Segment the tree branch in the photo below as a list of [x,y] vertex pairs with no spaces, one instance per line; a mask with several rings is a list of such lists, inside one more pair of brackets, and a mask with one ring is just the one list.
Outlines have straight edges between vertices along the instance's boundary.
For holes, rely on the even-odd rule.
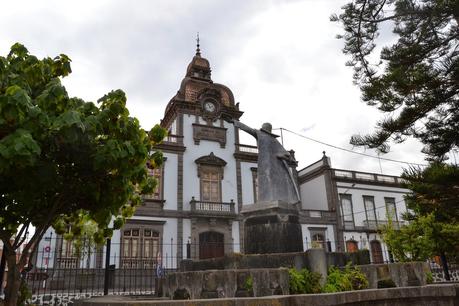
[[361,27],[363,16],[364,11],[367,3],[367,0],[365,0],[365,1],[362,5],[360,12],[358,27],[357,33],[358,47],[358,52],[363,66],[366,72],[367,76],[371,81],[372,78],[372,74],[366,62],[365,56],[363,55],[362,50],[361,31]]
[[20,230],[18,234],[16,236],[12,246],[15,249],[19,247],[24,241],[26,238],[26,236],[25,234],[23,238],[22,236],[24,233],[24,231],[26,235],[28,233],[29,224],[31,223],[27,223],[22,225]]

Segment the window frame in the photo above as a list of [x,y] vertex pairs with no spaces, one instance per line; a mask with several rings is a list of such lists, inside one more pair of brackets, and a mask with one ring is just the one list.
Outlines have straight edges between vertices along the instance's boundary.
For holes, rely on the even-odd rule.
[[[340,203],[341,217],[343,224],[344,229],[355,229],[355,221],[353,207],[352,195],[350,194],[340,193],[339,195],[340,199]],[[345,216],[346,216],[344,213],[343,201],[344,199],[348,199],[350,204],[350,209],[351,213],[352,224],[350,224],[350,228],[346,226],[346,222],[351,222],[350,220],[345,220]]]
[[[200,172],[199,176],[200,180],[200,200],[206,202],[222,202],[222,172],[220,167],[206,165],[200,167]],[[208,189],[209,187],[209,199],[204,199],[204,189],[206,184],[209,184]],[[215,182],[217,187],[217,194],[213,194],[212,187]],[[217,180],[212,179],[212,175],[217,175]],[[206,174],[208,174],[210,178],[205,178]]]
[[[397,207],[395,197],[384,197],[386,212],[386,217],[387,221],[397,222],[397,226],[399,221]],[[387,204],[392,204],[394,209],[394,214],[393,219],[392,217],[390,221],[389,214],[389,205]]]
[[369,228],[373,227],[370,225],[370,221],[368,217],[369,216],[368,214],[369,210],[367,208],[367,204],[366,206],[367,201],[365,200],[369,200],[371,201],[373,205],[372,210],[374,218],[374,220],[370,220],[375,222],[375,229],[378,228],[378,220],[376,212],[376,207],[375,198],[374,196],[362,195],[363,201],[365,213],[367,223],[367,227]]

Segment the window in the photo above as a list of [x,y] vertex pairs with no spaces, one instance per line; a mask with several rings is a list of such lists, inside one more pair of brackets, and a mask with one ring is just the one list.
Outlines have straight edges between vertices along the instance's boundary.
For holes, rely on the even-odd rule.
[[375,229],[377,228],[377,222],[375,206],[374,197],[370,196],[363,196],[364,205],[365,209],[367,225],[368,228]]
[[346,241],[346,248],[347,252],[351,253],[356,252],[359,250],[358,244],[357,241],[353,240],[350,240]]
[[344,228],[347,229],[354,229],[355,223],[354,224],[354,219],[351,195],[347,194],[340,194],[341,204],[341,213],[343,221]]
[[396,207],[395,198],[388,198],[386,197],[385,199],[386,211],[387,220],[390,220],[395,223],[394,226],[398,226],[398,219]]
[[223,168],[226,164],[226,162],[220,158],[215,156],[212,151],[209,155],[198,158],[195,162],[198,166],[197,171],[198,176],[200,179],[200,201],[217,202],[222,202],[221,183],[223,177]]
[[325,250],[325,239],[326,227],[308,227],[309,233],[310,231],[311,243],[311,247],[314,248],[324,248]]
[[153,177],[157,180],[157,184],[152,194],[146,195],[145,198],[148,199],[158,200],[162,200],[163,196],[162,193],[163,177],[164,171],[164,166],[161,166],[161,167],[153,169],[148,168],[148,176]]
[[371,255],[372,263],[375,264],[379,264],[384,262],[383,258],[382,247],[381,249],[381,244],[378,240],[374,240],[370,242]]
[[60,238],[60,243],[61,243],[57,259],[57,261],[59,268],[70,269],[78,268],[79,263],[79,259],[77,256],[75,248],[74,243],[73,241],[68,241],[62,238]]
[[154,268],[158,254],[160,250],[160,236],[159,232],[144,228],[131,228],[122,230],[122,253],[121,266],[124,268],[139,268],[143,269],[148,268]]
[[312,240],[311,244],[312,248],[324,248],[325,241],[324,236],[323,234],[313,234],[311,240]]
[[212,167],[203,168],[200,176],[201,180],[201,200],[204,201],[217,202],[221,202],[221,181],[220,172],[218,168]]

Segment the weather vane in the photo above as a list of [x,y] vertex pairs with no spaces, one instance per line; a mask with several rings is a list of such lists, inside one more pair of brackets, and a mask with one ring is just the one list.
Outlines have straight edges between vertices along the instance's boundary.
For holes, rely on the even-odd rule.
[[199,32],[197,32],[197,36],[196,40],[197,44],[196,55],[199,56],[201,55],[200,50],[200,43]]

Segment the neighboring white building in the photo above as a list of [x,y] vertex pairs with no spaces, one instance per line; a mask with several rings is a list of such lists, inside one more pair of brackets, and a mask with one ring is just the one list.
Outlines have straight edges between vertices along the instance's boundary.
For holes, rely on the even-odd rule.
[[[324,154],[323,158],[298,172],[302,201],[302,208],[310,210],[310,215],[314,214],[318,218],[322,218],[325,223],[321,227],[311,224],[303,224],[303,236],[312,241],[320,239],[334,241],[331,245],[333,249],[352,252],[359,249],[370,249],[371,261],[377,263],[391,260],[390,254],[377,231],[380,226],[388,223],[388,219],[391,219],[393,226],[398,227],[403,224],[402,215],[406,210],[404,195],[411,191],[401,187],[401,178],[394,176],[331,168],[330,159]],[[325,221],[326,217],[331,215],[337,219],[331,224]]]
[[[166,159],[162,167],[151,172],[161,182],[153,195],[145,197],[144,204],[137,209],[135,216],[128,220],[123,229],[113,234],[110,263],[120,267],[153,267],[160,259],[167,268],[175,268],[183,258],[197,259],[215,257],[234,252],[244,252],[242,219],[239,213],[244,205],[256,202],[257,178],[257,147],[239,144],[239,130],[233,125],[221,119],[221,113],[238,120],[242,115],[230,89],[211,80],[211,69],[208,61],[202,58],[198,49],[187,69],[177,94],[168,103],[161,123],[169,132],[167,139],[156,148],[162,150]],[[386,222],[386,208],[395,212],[395,221],[400,220],[400,214],[406,211],[402,196],[409,191],[401,188],[397,177],[335,169],[331,168],[329,158],[324,155],[323,159],[297,172],[302,199],[300,217],[305,250],[311,247],[326,247],[332,250],[354,250],[358,248],[370,248],[374,262],[380,262],[384,246],[376,232],[377,225]],[[60,239],[49,239],[54,235],[50,229],[38,248],[37,266],[56,267],[103,267],[104,257],[96,254],[89,254],[88,259],[77,259],[73,254],[72,245]]]

